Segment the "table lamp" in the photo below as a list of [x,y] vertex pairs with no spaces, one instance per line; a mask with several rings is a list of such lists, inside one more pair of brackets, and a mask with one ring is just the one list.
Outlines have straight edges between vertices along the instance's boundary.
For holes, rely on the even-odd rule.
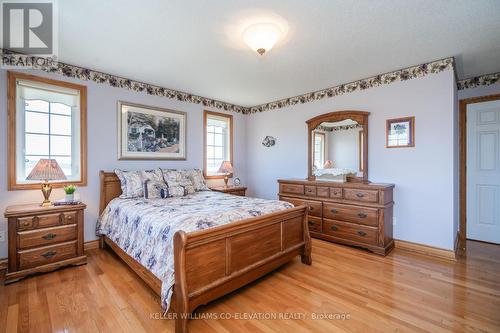
[[218,173],[224,174],[224,179],[225,185],[227,188],[228,184],[228,176],[233,173],[233,169],[232,165],[230,161],[223,161],[218,171]]
[[44,200],[41,206],[51,206],[52,204],[49,199],[52,189],[52,185],[47,182],[50,180],[63,180],[67,178],[55,159],[40,159],[26,179],[29,180],[44,180],[44,183],[42,183],[41,188],[44,198]]

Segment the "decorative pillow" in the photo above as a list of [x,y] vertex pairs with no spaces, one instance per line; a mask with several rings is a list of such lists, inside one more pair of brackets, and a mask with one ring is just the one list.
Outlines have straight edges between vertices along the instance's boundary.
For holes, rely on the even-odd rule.
[[143,184],[145,180],[162,181],[162,174],[160,169],[152,170],[125,171],[119,169],[115,169],[115,174],[120,178],[122,193],[119,198],[130,198],[143,197],[144,193]]
[[189,171],[180,169],[162,169],[163,177],[165,182],[169,188],[174,187],[181,186],[186,189],[188,194],[191,194],[195,192],[195,189],[191,180],[189,176]]
[[194,187],[195,191],[205,191],[209,190],[208,186],[207,186],[201,170],[199,169],[190,169],[189,171],[188,169],[190,179]]
[[168,187],[164,182],[163,180],[159,181],[147,180],[144,183],[144,198],[146,199],[150,199],[165,198],[169,197],[169,191]]
[[183,186],[171,186],[173,187],[168,187],[168,195],[171,197],[180,197],[184,196],[188,194],[186,188]]

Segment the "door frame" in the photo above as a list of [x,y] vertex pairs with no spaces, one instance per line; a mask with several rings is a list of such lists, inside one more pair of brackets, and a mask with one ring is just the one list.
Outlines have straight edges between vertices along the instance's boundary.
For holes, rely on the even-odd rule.
[[466,248],[466,230],[467,226],[466,215],[467,211],[466,210],[467,198],[466,194],[467,190],[467,105],[489,101],[500,100],[500,94],[490,95],[463,99],[459,101],[459,205],[460,209],[459,214],[459,241],[458,248],[464,255]]

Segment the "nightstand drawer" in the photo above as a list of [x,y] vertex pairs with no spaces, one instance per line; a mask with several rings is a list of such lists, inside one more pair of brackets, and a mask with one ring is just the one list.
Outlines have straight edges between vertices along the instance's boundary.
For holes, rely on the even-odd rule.
[[77,241],[73,241],[71,242],[63,243],[55,245],[38,248],[28,250],[18,251],[19,263],[19,269],[25,269],[43,265],[63,260],[69,258],[75,257],[77,253]]
[[63,213],[40,215],[18,218],[17,221],[17,229],[19,230],[36,229],[49,227],[56,226],[64,224],[75,224],[77,219],[77,212],[65,212]]
[[36,217],[32,216],[33,217],[29,217],[17,218],[17,228],[18,230],[31,229],[35,227],[36,223],[35,224]]
[[68,225],[42,229],[38,229],[26,231],[21,231],[17,233],[18,237],[18,248],[23,249],[63,242],[73,240],[77,238],[77,227],[76,224]]
[[246,194],[245,190],[237,190],[239,191],[227,192],[230,194],[240,196],[245,196],[245,192]]

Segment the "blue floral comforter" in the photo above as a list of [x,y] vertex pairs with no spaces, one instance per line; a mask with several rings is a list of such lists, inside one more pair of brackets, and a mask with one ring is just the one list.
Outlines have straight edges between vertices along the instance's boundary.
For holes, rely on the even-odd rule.
[[97,235],[105,235],[162,281],[161,299],[163,310],[168,310],[171,296],[173,291],[174,275],[173,236],[179,230],[190,232],[214,227],[236,221],[287,209],[294,206],[286,202],[243,197],[211,191],[203,191],[182,197],[176,197],[164,199],[125,199],[115,198],[108,205],[98,220],[96,231]]

